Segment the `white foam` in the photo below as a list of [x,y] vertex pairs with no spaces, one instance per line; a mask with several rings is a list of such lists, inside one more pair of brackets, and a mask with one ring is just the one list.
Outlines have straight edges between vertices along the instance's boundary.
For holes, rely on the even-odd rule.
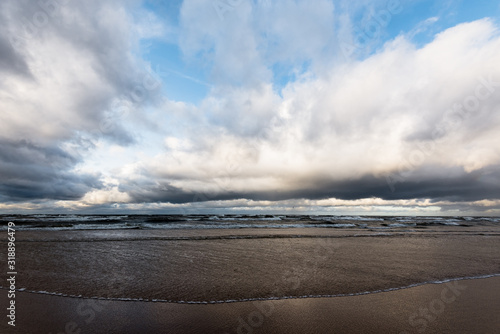
[[338,216],[340,217],[335,217],[335,219],[348,220],[367,221],[384,221],[384,219],[383,218],[379,218],[363,216]]
[[[338,223],[336,224],[332,224],[328,226],[339,228],[343,228],[356,227],[356,225],[351,223],[342,224]],[[325,225],[320,225],[323,226]]]
[[387,225],[390,227],[405,227],[416,226],[416,223],[409,223],[405,224],[401,223],[395,223]]
[[[74,298],[93,299],[115,301],[128,301],[157,302],[183,304],[216,304],[242,302],[257,301],[279,300],[292,299],[317,298],[329,298],[355,296],[365,295],[386,292],[401,290],[429,284],[442,284],[455,281],[481,279],[496,277],[500,277],[500,273],[494,273],[496,274],[491,274],[476,276],[472,276],[453,278],[411,284],[406,286],[369,291],[340,294],[327,294],[309,295],[287,296],[275,296],[265,297],[245,298],[235,299],[213,300],[202,301],[184,300],[158,299],[119,297],[84,297],[81,295],[74,295],[55,292],[28,290],[25,288],[15,289],[18,291],[22,291],[30,293]],[[0,289],[10,289],[7,287],[0,286]]]

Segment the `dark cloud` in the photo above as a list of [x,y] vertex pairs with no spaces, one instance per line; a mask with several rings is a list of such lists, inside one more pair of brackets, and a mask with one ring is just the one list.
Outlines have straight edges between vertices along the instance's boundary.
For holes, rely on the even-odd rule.
[[0,139],[0,200],[5,201],[22,201],[40,199],[73,200],[81,198],[86,192],[93,188],[98,188],[102,186],[97,175],[77,174],[70,171],[78,161],[76,157],[56,146],[50,146],[44,147],[24,140],[16,141]]
[[0,73],[18,74],[19,75],[27,76],[32,75],[24,59],[12,46],[5,36],[1,35],[5,32],[0,31]]
[[275,201],[295,199],[304,199],[317,200],[331,198],[346,200],[352,200],[375,197],[386,200],[417,199],[429,199],[433,201],[448,201],[452,202],[475,201],[486,199],[500,199],[500,171],[499,166],[490,166],[490,167],[468,173],[464,171],[458,172],[455,168],[439,172],[450,176],[435,175],[421,176],[418,169],[411,175],[404,177],[397,173],[381,176],[367,175],[357,178],[339,181],[334,181],[327,178],[317,178],[303,179],[296,183],[295,189],[285,191],[281,190],[248,192],[242,191],[227,191],[201,192],[186,191],[167,182],[161,182],[153,184],[132,184],[122,187],[121,191],[128,191],[134,202],[161,202],[180,203],[201,202],[215,200],[228,200],[239,199]]
[[[0,29],[0,73],[4,73],[21,75],[25,76],[31,74],[25,59],[23,55],[16,50],[11,42],[13,39],[12,33],[7,29]],[[0,5],[0,21],[4,23],[8,20],[6,13],[7,2],[2,2]]]

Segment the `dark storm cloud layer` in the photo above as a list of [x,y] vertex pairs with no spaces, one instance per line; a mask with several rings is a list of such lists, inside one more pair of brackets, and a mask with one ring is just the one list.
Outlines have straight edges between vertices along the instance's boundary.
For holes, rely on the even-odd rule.
[[437,176],[420,177],[416,178],[409,176],[405,179],[400,176],[398,177],[387,175],[379,177],[368,175],[355,179],[336,181],[329,179],[312,178],[308,180],[304,179],[292,190],[285,191],[277,189],[273,191],[243,192],[228,191],[200,192],[184,191],[167,183],[159,184],[152,186],[136,185],[122,189],[130,193],[134,201],[183,203],[241,199],[273,201],[296,199],[307,199],[316,200],[332,198],[344,200],[354,200],[374,197],[386,200],[415,199],[431,199],[431,201],[440,201],[444,200],[452,202],[471,201],[477,201],[485,199],[500,199],[500,166],[491,166],[484,169],[468,173],[454,169],[449,171],[449,177]]
[[5,201],[20,201],[38,199],[77,199],[81,197],[92,188],[97,188],[101,186],[97,176],[71,173],[70,169],[77,163],[77,159],[57,147],[42,147],[24,140],[16,141],[0,140],[0,200]]

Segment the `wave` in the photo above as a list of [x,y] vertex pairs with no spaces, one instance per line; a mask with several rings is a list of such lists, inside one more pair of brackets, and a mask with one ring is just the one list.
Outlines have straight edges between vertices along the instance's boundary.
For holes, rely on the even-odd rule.
[[296,239],[300,238],[337,239],[345,238],[368,237],[381,237],[402,236],[406,234],[402,233],[371,233],[369,234],[334,235],[305,235],[283,234],[244,235],[228,235],[188,236],[148,236],[138,237],[126,236],[122,238],[89,238],[89,237],[81,239],[74,238],[68,239],[24,239],[18,241],[20,242],[102,242],[125,241],[196,241],[219,240],[270,239]]
[[[59,243],[76,242],[111,242],[134,241],[199,241],[222,240],[270,239],[333,239],[356,238],[399,237],[417,237],[436,236],[437,234],[456,235],[460,236],[465,234],[468,236],[500,236],[499,231],[479,231],[475,232],[469,231],[436,231],[432,230],[418,231],[409,230],[395,231],[390,231],[382,227],[366,233],[345,234],[335,235],[295,234],[277,234],[225,235],[207,235],[185,236],[150,236],[124,235],[120,237],[108,237],[104,236],[96,238],[94,234],[82,238],[72,237],[67,239],[59,238],[55,239],[33,238],[19,239],[18,242],[55,242]],[[381,229],[387,232],[376,232]]]
[[[492,278],[493,277],[500,277],[500,273],[495,273],[486,275],[449,278],[440,280],[421,282],[399,287],[389,288],[370,291],[366,291],[340,294],[299,295],[246,298],[225,299],[217,300],[195,301],[197,300],[181,300],[142,298],[112,297],[86,296],[44,291],[28,290],[24,288],[19,288],[15,291],[37,294],[84,299],[91,299],[113,301],[147,302],[175,303],[176,304],[200,304],[204,305],[213,304],[220,304],[242,302],[263,301],[312,298],[329,298],[348,297],[373,294],[407,289],[429,284],[442,284],[455,281]],[[10,288],[1,286],[0,289],[8,290]]]
[[[435,226],[453,226],[458,228],[476,226],[497,226],[500,222],[500,217],[434,217],[386,216],[382,217],[376,216],[345,216],[323,215],[211,215],[197,214],[175,215],[78,215],[45,214],[41,215],[0,215],[0,222],[12,221],[16,224],[16,228],[20,230],[108,230],[137,229],[245,229],[249,228],[266,229],[319,228],[340,228],[349,229],[353,228],[366,229],[409,228],[423,228]],[[7,230],[7,224],[0,224],[0,230]]]

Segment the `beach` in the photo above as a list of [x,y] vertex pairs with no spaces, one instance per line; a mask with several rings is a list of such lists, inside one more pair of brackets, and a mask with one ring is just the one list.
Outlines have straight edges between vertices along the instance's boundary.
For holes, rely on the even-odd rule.
[[[35,230],[26,228],[17,232],[16,327],[8,326],[5,319],[1,325],[2,333],[302,333],[492,333],[500,326],[497,315],[500,310],[500,234],[494,222],[461,225],[431,224],[420,229],[412,225],[379,229],[373,224],[368,227],[307,228],[299,227],[277,228],[273,226],[263,228],[119,229],[88,230],[46,229]],[[8,290],[6,283],[0,291],[2,307],[6,311]]]
[[500,1],[190,0],[93,0],[0,0],[0,269],[0,334],[157,334],[221,334],[368,333],[385,334],[500,333]]
[[[497,333],[500,323],[498,316],[500,309],[500,277],[486,279],[464,280],[452,284],[451,289],[445,284],[431,284],[395,291],[348,297],[296,299],[209,305],[191,305],[156,302],[124,301],[104,301],[24,293],[18,293],[19,310],[16,329],[8,328],[4,322],[0,327],[3,333],[198,333],[378,333]],[[5,305],[5,299],[2,295],[2,309]]]

